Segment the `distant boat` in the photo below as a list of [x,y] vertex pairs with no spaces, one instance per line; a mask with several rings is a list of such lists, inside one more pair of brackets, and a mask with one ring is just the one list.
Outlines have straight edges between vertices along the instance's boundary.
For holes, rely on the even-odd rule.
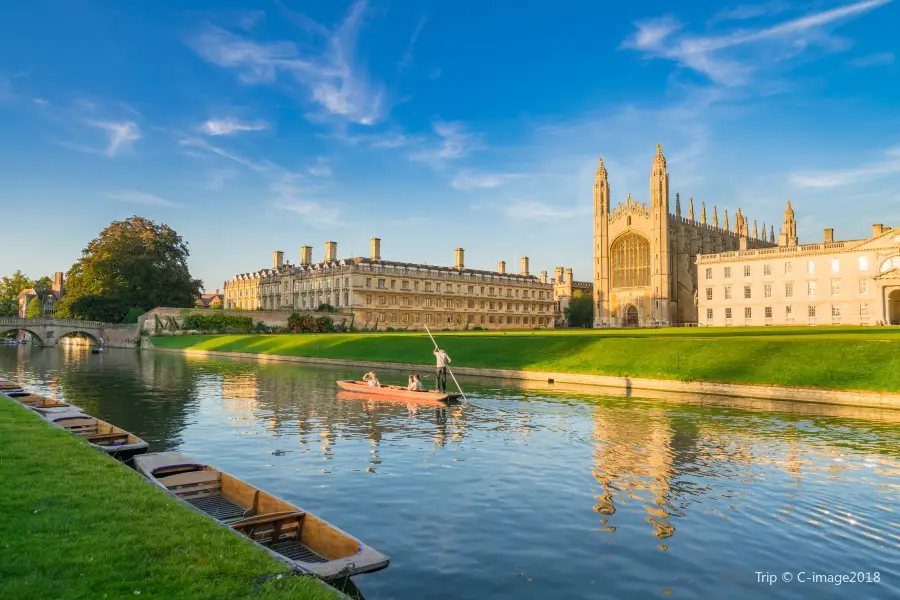
[[389,558],[322,519],[215,468],[177,452],[165,452],[135,456],[135,468],[164,490],[224,525],[244,535],[286,561],[325,580],[331,580],[384,569],[389,565]]
[[455,392],[441,392],[434,390],[412,391],[400,386],[385,385],[377,386],[370,386],[367,382],[347,380],[338,380],[337,385],[343,389],[354,393],[395,399],[404,399],[413,401],[426,400],[424,399],[436,400],[445,402],[459,398],[462,394]]

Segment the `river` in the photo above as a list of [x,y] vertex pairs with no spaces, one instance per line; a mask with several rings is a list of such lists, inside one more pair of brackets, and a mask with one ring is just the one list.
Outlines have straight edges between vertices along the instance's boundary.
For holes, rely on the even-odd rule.
[[[701,598],[898,598],[900,588],[900,411],[871,411],[783,404],[778,409],[594,396],[557,390],[525,389],[495,380],[461,380],[470,401],[464,406],[431,406],[338,397],[335,380],[362,376],[357,370],[118,350],[96,356],[81,348],[0,348],[0,375],[62,398],[147,440],[153,451],[178,450],[209,463],[317,514],[391,557],[391,565],[384,571],[355,578],[366,599]],[[381,381],[406,383],[404,375],[384,373]],[[834,575],[859,579],[863,582],[834,584]]]

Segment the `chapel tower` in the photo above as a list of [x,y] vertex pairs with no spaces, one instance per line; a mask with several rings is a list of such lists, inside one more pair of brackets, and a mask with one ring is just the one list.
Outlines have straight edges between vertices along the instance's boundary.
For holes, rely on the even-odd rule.
[[650,176],[651,248],[652,320],[665,324],[674,321],[674,315],[670,314],[669,300],[673,294],[671,289],[668,239],[669,221],[669,176],[665,157],[662,152],[661,145],[658,142]]
[[610,287],[609,257],[608,253],[609,243],[608,231],[610,208],[610,194],[607,170],[603,163],[601,156],[595,173],[594,196],[594,297],[595,326],[608,326],[609,304],[608,291]]

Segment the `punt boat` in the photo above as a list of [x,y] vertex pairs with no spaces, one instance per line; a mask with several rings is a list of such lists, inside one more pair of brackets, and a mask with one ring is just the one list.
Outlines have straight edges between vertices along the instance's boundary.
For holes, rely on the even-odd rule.
[[52,413],[81,412],[80,408],[62,401],[26,392],[21,395],[10,396],[17,402],[45,416]]
[[0,392],[4,392],[10,390],[22,391],[22,389],[20,385],[10,381],[6,380],[0,380]]
[[434,390],[412,391],[400,386],[385,385],[377,386],[370,386],[366,382],[346,380],[338,380],[337,385],[345,390],[361,394],[397,399],[405,399],[414,400],[429,399],[443,401],[445,402],[459,398],[461,394],[457,392],[441,392]]
[[383,569],[389,565],[389,558],[322,519],[213,467],[177,452],[162,452],[135,457],[135,468],[162,489],[227,527],[240,533],[292,564],[327,581]]
[[146,442],[134,435],[120,428],[76,410],[65,412],[52,412],[43,416],[52,424],[84,438],[93,446],[119,460],[126,462],[137,455],[145,453],[149,446]]

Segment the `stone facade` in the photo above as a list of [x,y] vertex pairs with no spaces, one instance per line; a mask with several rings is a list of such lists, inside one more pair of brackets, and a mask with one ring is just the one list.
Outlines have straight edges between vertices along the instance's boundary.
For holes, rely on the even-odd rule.
[[28,305],[34,298],[38,298],[42,305],[44,318],[49,318],[54,316],[56,312],[56,305],[64,297],[64,275],[61,271],[54,273],[54,280],[50,290],[43,289],[37,290],[30,288],[23,290],[17,295],[18,309],[18,315],[21,319],[26,317]]
[[565,327],[568,325],[565,315],[565,310],[572,298],[578,295],[584,295],[588,297],[593,297],[593,282],[574,281],[573,268],[565,268],[560,266],[555,268],[555,277],[552,281],[553,289],[556,327]]
[[235,276],[225,283],[225,308],[312,311],[324,304],[341,310],[353,312],[356,327],[365,327],[423,329],[425,325],[437,329],[460,329],[478,327],[489,329],[521,329],[554,327],[553,289],[543,273],[540,279],[529,273],[528,257],[522,257],[521,273],[507,273],[505,262],[500,261],[497,271],[474,270],[464,266],[464,249],[457,248],[454,267],[447,267],[385,260],[381,259],[381,239],[372,238],[370,257],[337,258],[337,243],[327,241],[324,261],[314,263],[311,259],[312,247],[301,247],[300,264],[285,263],[283,251],[274,251],[272,268]]
[[826,229],[823,243],[798,245],[793,211],[789,206],[785,216],[785,231],[781,236],[784,244],[776,248],[727,252],[698,257],[698,267],[701,274],[701,292],[699,302],[701,324],[712,326],[768,325],[851,325],[900,324],[900,230],[874,224],[871,238],[834,242],[832,229]]
[[698,323],[696,257],[700,254],[775,247],[774,228],[767,237],[765,223],[760,234],[756,221],[750,222],[739,208],[734,216],[734,229],[730,226],[728,212],[724,211],[724,223],[720,226],[718,210],[714,205],[711,216],[707,215],[705,203],[701,204],[699,216],[695,214],[694,201],[690,198],[686,217],[682,215],[680,198],[677,193],[673,207],[669,193],[669,176],[665,157],[659,144],[651,167],[649,204],[634,200],[629,193],[625,202],[612,207],[608,174],[601,157],[595,176],[593,195],[594,201],[594,310],[596,327],[657,326]]

